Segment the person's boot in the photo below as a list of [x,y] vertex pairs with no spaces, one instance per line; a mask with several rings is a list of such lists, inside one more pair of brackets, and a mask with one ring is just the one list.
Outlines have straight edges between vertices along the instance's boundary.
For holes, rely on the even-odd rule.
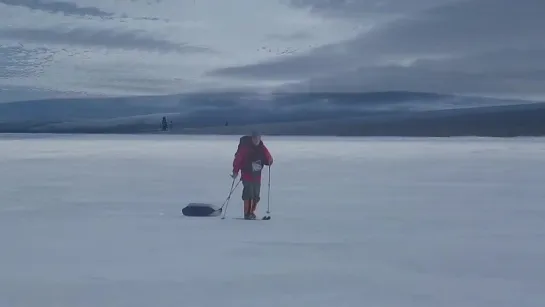
[[244,218],[247,219],[251,219],[251,215],[252,211],[251,212],[252,206],[251,201],[249,200],[244,200]]
[[259,201],[258,200],[254,200],[251,202],[250,215],[253,219],[256,219],[256,215],[255,212],[257,208],[257,205]]

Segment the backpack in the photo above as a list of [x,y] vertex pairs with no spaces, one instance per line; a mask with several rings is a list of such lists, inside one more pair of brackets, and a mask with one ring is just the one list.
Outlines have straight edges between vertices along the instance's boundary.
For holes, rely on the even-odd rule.
[[[235,156],[239,153],[240,149],[244,146],[251,145],[252,143],[252,136],[250,135],[245,135],[240,138],[239,143],[237,149],[236,153],[235,151]],[[263,145],[263,141],[260,141],[259,147]]]
[[251,136],[247,135],[245,136],[240,137],[239,142],[237,149],[235,153],[235,157],[240,151],[241,147],[245,146],[251,142]]

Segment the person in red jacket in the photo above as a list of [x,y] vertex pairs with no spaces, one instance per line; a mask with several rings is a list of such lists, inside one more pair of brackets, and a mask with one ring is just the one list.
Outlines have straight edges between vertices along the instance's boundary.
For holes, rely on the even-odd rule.
[[242,199],[244,202],[244,219],[256,219],[255,211],[260,200],[261,178],[261,173],[264,165],[272,166],[273,160],[272,156],[267,148],[261,140],[261,135],[255,131],[249,136],[244,136],[240,138],[240,142],[233,162],[233,168],[232,179],[236,178],[241,171],[241,179],[243,183]]

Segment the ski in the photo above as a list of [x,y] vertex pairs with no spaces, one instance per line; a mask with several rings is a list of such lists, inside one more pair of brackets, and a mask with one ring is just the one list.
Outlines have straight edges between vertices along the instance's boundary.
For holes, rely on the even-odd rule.
[[251,219],[246,219],[242,217],[237,217],[233,219],[240,220],[257,221],[264,220],[269,220],[272,218],[269,216],[265,216],[261,218]]

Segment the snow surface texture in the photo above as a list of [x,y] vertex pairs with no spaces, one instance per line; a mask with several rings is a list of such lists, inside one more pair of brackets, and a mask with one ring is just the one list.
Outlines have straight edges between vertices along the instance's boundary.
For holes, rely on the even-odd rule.
[[[155,136],[0,136],[0,143],[0,306],[12,307],[79,306],[182,306],[187,307],[330,306],[506,307],[545,306],[545,139],[492,139],[470,138],[438,139],[360,138],[264,138],[276,160],[272,170],[271,221],[239,221],[242,211],[239,186],[229,205],[227,219],[182,217],[179,210],[189,202],[210,202],[221,205],[230,187],[231,162],[239,137]],[[260,216],[266,211],[267,175],[265,170],[261,208]]]

